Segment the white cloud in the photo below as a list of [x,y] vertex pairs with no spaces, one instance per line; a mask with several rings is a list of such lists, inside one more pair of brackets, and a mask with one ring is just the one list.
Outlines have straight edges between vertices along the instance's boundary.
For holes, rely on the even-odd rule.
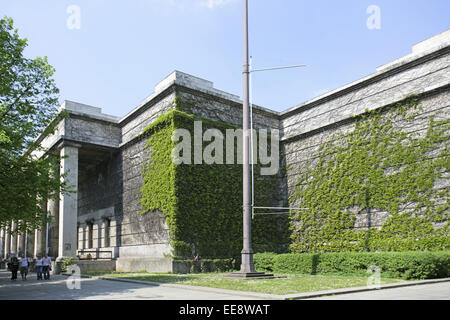
[[175,8],[183,10],[190,8],[200,8],[214,9],[222,7],[229,4],[237,2],[239,0],[139,0],[144,4],[149,2],[158,6],[164,5],[168,5]]
[[210,9],[213,9],[217,7],[220,7],[235,1],[236,0],[203,0],[201,3],[201,5],[206,7]]

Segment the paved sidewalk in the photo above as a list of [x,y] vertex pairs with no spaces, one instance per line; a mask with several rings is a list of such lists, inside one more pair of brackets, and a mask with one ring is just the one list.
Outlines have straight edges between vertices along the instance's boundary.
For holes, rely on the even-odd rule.
[[450,300],[450,281],[442,282],[427,284],[422,284],[413,286],[401,287],[368,291],[326,296],[317,297],[308,299],[309,300]]
[[11,273],[2,270],[0,273],[0,300],[83,300],[152,300],[237,300],[258,299],[255,298],[218,292],[210,292],[169,287],[157,286],[127,282],[111,281],[103,280],[96,278],[80,278],[80,289],[69,289],[67,286],[68,277],[62,275],[52,276],[50,280],[36,280],[36,273],[28,274],[28,281],[22,281],[19,274],[18,280],[14,281],[10,280]]
[[32,300],[139,300],[245,300],[280,299],[349,300],[450,300],[450,279],[428,280],[409,283],[409,286],[393,287],[400,284],[388,284],[384,288],[367,291],[367,287],[330,290],[326,291],[287,295],[272,295],[213,288],[200,287],[172,284],[148,283],[150,282],[114,278],[107,280],[96,277],[80,279],[80,289],[69,289],[67,285],[69,278],[62,275],[52,276],[50,281],[36,280],[36,273],[29,274],[27,281],[22,281],[19,274],[19,279],[15,281],[10,281],[10,272],[0,271],[0,300],[15,300],[19,299]]
[[162,287],[182,288],[197,291],[203,291],[215,293],[224,293],[252,297],[257,299],[286,300],[325,300],[329,299],[334,300],[450,300],[450,278],[413,281],[385,284],[378,287],[357,287],[336,289],[321,291],[300,293],[296,294],[280,295],[257,293],[205,287],[176,284],[159,283],[121,278],[103,278],[112,281],[121,281],[151,285],[158,285]]

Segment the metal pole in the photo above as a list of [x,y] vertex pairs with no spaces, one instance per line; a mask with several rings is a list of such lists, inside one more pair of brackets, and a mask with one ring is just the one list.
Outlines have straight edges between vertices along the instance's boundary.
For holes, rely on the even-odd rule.
[[240,272],[243,273],[254,273],[255,271],[253,260],[253,251],[251,245],[251,197],[250,192],[251,186],[249,158],[249,58],[248,35],[248,0],[244,0],[244,53],[243,76],[243,248],[241,252],[242,260]]
[[253,65],[252,56],[250,56],[249,75],[249,98],[250,120],[250,146],[251,180],[251,212],[252,220],[254,217],[254,207],[255,203],[254,188],[254,140],[253,123],[253,119],[252,92],[252,67]]

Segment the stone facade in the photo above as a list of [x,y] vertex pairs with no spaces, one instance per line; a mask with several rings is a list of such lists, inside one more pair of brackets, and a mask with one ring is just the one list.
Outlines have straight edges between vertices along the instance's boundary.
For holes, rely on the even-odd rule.
[[[63,197],[59,204],[49,200],[48,208],[50,213],[55,216],[56,222],[48,227],[48,236],[44,236],[46,229],[34,235],[35,241],[30,241],[29,252],[40,252],[48,248],[54,257],[78,256],[104,257],[109,255],[118,259],[117,270],[127,271],[144,269],[162,271],[170,270],[172,263],[164,257],[171,251],[168,227],[162,212],[150,215],[141,215],[139,196],[143,181],[142,175],[143,165],[148,158],[144,140],[138,136],[145,128],[159,117],[175,108],[177,96],[180,100],[193,102],[185,111],[200,117],[226,122],[238,126],[242,124],[242,102],[237,96],[215,89],[212,82],[180,72],[176,70],[155,87],[155,92],[123,118],[102,114],[101,109],[65,100],[61,108],[68,112],[69,116],[61,121],[55,135],[39,138],[39,143],[50,150],[60,150],[61,154],[70,155],[62,164],[63,170],[69,169],[71,173],[67,178],[77,186],[77,194]],[[253,106],[253,122],[256,129],[280,129],[281,144],[280,149],[281,169],[278,174],[278,197],[273,206],[288,205],[288,198],[293,192],[300,168],[315,158],[320,144],[333,138],[336,133],[350,131],[353,126],[353,116],[372,110],[394,104],[409,95],[419,95],[423,111],[416,117],[412,127],[404,128],[413,134],[423,134],[426,117],[433,114],[439,119],[449,119],[450,55],[450,30],[414,46],[411,54],[378,68],[375,73],[338,89],[282,112],[276,112],[257,106]],[[18,240],[5,229],[2,233],[2,249],[5,254],[17,250]],[[387,212],[372,212],[374,225],[378,227],[387,216]],[[363,216],[356,223],[357,229],[366,227]],[[438,188],[449,185],[448,179],[440,182]]]
[[[337,135],[349,132],[354,128],[353,117],[364,113],[368,110],[373,110],[392,105],[408,96],[417,95],[422,109],[408,124],[399,120],[394,124],[404,131],[419,137],[424,135],[426,131],[426,125],[430,116],[434,116],[435,120],[450,119],[450,96],[449,92],[450,76],[450,31],[437,36],[442,42],[438,42],[433,38],[429,40],[433,48],[423,45],[427,42],[422,42],[420,47],[414,46],[412,54],[381,67],[377,68],[377,73],[281,113],[280,120],[282,147],[282,161],[288,170],[281,183],[286,200],[293,194],[301,168],[308,165],[314,165],[321,144],[331,140]],[[375,210],[371,213],[372,227],[380,227],[389,214],[385,211]],[[366,214],[359,214],[355,224],[355,228],[367,228],[367,219]],[[444,188],[450,184],[449,179],[437,183],[436,188]],[[354,208],[355,214],[359,208]]]

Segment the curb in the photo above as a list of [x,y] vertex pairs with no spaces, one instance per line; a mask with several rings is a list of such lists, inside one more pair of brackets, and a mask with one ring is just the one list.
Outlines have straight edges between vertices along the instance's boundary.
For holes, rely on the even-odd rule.
[[226,294],[272,300],[298,300],[316,297],[352,293],[386,289],[411,286],[445,282],[450,281],[450,278],[433,279],[404,282],[386,284],[378,286],[370,286],[347,288],[311,292],[294,294],[280,295],[251,292],[217,288],[197,286],[154,282],[121,278],[99,277],[84,276],[87,277],[103,280],[125,282],[154,286],[168,287],[191,290]]
[[[93,276],[81,274],[80,277],[81,278],[88,278],[94,280],[101,278],[97,276]],[[56,274],[58,275],[67,277],[72,276],[72,274],[66,273],[58,273],[60,274]]]
[[253,292],[242,291],[226,289],[215,288],[211,287],[195,286],[189,285],[173,284],[154,282],[140,280],[136,280],[120,278],[98,277],[98,279],[103,280],[113,281],[126,282],[146,285],[153,286],[157,286],[191,290],[209,292],[223,294],[235,295],[239,296],[250,297],[269,300],[278,300],[283,299],[283,296],[279,295],[268,294]]
[[411,286],[429,284],[442,282],[446,282],[450,281],[450,278],[441,278],[439,279],[433,279],[413,281],[394,283],[386,284],[378,286],[369,286],[361,287],[347,288],[328,290],[312,292],[297,294],[293,294],[285,295],[282,297],[286,300],[298,300],[311,298],[315,297],[344,294],[377,290],[395,288]]

